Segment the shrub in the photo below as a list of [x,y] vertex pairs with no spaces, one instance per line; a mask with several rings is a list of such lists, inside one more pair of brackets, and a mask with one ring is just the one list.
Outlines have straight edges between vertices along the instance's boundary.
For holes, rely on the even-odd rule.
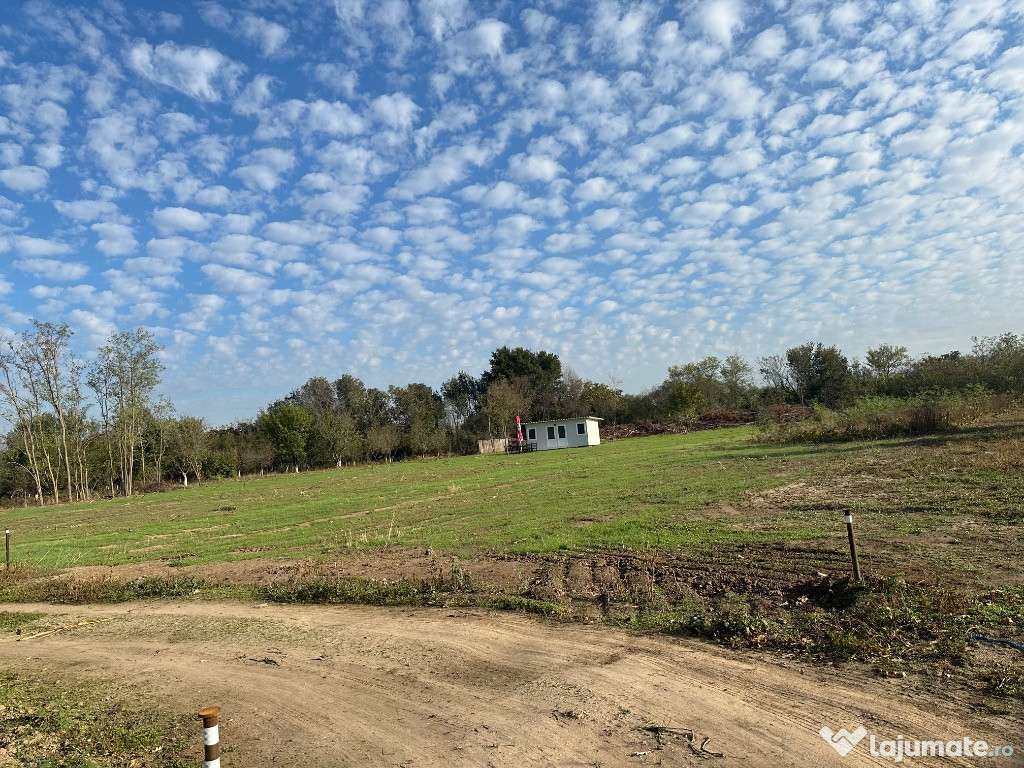
[[994,395],[983,390],[974,389],[961,393],[930,394],[914,398],[873,397],[863,398],[850,407],[836,412],[816,404],[811,415],[798,421],[785,422],[766,416],[759,418],[760,438],[765,442],[824,442],[860,439],[875,439],[936,434],[971,425],[987,417],[1006,411],[1014,405],[1014,401],[1006,395]]

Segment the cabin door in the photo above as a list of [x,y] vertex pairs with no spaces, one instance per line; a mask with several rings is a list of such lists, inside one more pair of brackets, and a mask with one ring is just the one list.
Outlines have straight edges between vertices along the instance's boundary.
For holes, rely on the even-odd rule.
[[557,448],[564,448],[568,447],[568,443],[566,429],[565,425],[558,425],[557,428],[558,439],[557,440]]

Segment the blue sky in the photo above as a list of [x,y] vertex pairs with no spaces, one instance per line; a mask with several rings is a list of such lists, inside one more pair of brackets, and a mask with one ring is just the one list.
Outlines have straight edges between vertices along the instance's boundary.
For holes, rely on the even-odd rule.
[[435,386],[461,368],[477,375],[501,344],[553,351],[582,376],[637,391],[662,381],[669,365],[736,351],[752,360],[811,339],[837,344],[852,357],[881,342],[904,343],[916,354],[969,347],[971,336],[1021,330],[1024,319],[1024,65],[1023,2],[742,2],[469,2],[462,0],[362,0],[121,3],[18,3],[0,27],[0,331],[19,331],[33,318],[71,324],[82,352],[99,346],[112,331],[146,326],[165,347],[165,391],[181,410],[220,423],[246,416],[315,375],[353,374],[376,386],[422,381]]

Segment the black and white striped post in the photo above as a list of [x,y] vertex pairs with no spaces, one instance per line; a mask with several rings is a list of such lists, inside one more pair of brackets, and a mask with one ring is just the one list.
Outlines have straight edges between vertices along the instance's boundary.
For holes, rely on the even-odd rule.
[[220,768],[220,757],[219,720],[220,708],[214,706],[200,710],[198,716],[203,720],[204,738],[204,768]]
[[845,512],[844,519],[847,528],[850,551],[854,577],[857,582],[862,581],[861,573],[858,562],[856,547],[853,529],[853,517],[852,512]]

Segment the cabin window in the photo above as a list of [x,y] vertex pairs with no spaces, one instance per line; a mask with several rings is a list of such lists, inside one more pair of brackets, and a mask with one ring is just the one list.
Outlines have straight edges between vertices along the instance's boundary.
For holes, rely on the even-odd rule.
[[586,427],[585,423],[577,423],[577,435],[586,435]]
[[558,425],[558,436],[561,440],[566,438],[566,432],[565,425]]
[[528,438],[531,442],[536,440],[536,432],[535,428],[529,428],[528,431]]
[[554,426],[548,426],[547,429],[547,436],[548,440],[555,440],[555,430]]

